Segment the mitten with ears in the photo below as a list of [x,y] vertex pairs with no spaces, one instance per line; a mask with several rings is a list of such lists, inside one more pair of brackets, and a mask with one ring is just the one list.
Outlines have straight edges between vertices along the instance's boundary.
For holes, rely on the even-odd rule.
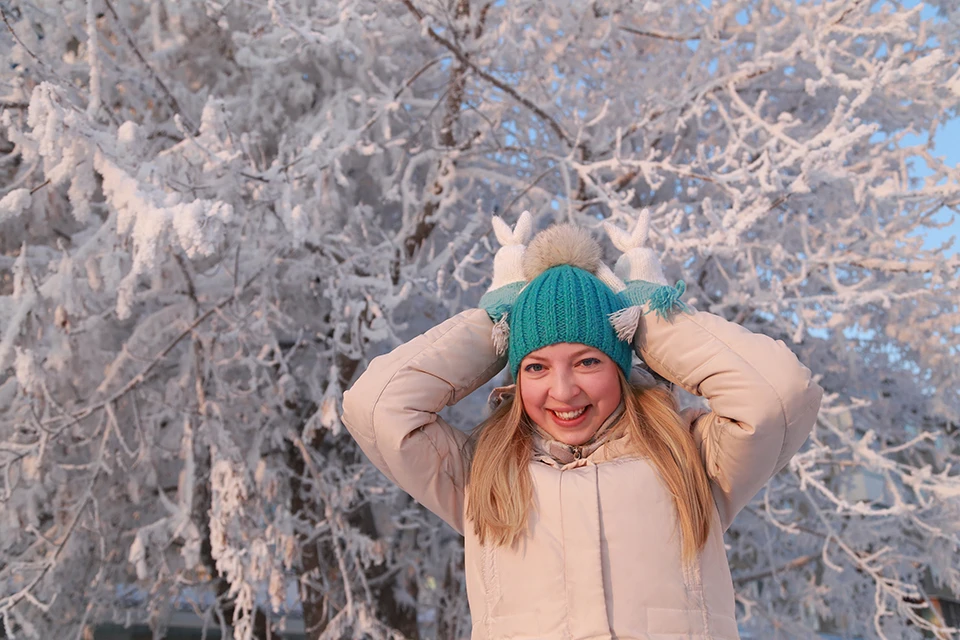
[[523,272],[523,258],[526,244],[530,237],[533,225],[532,216],[528,211],[523,211],[513,229],[497,215],[492,218],[492,223],[495,234],[501,246],[494,258],[493,280],[488,290],[480,299],[479,306],[484,309],[495,324],[492,336],[499,354],[506,351],[509,330],[507,322],[507,315],[518,295],[526,284]]
[[614,246],[624,253],[616,263],[614,271],[616,276],[625,283],[625,289],[621,294],[630,305],[611,318],[621,339],[631,339],[639,324],[640,316],[654,311],[663,318],[668,318],[674,310],[688,311],[688,307],[679,299],[685,290],[685,283],[681,280],[672,288],[664,276],[660,261],[654,250],[646,246],[649,232],[649,211],[643,210],[631,232],[626,232],[605,221],[604,227]]
[[646,246],[649,233],[649,213],[645,208],[640,214],[632,231],[628,233],[608,222],[603,223],[604,228],[614,246],[624,254],[618,259],[614,269],[615,274],[625,283],[640,280],[661,285],[667,284],[659,258],[654,250]]

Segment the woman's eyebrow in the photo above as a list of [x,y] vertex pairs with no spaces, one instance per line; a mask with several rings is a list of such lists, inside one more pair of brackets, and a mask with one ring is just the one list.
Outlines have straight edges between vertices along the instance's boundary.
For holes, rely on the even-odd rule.
[[584,348],[576,351],[571,354],[571,358],[577,358],[587,353],[594,353],[600,351],[592,347],[584,347]]
[[[602,353],[601,351],[593,347],[585,346],[584,347],[573,352],[566,356],[570,359],[576,359],[588,353]],[[529,354],[523,358],[523,362],[530,361],[545,362],[549,362],[550,358],[539,356],[533,354]]]

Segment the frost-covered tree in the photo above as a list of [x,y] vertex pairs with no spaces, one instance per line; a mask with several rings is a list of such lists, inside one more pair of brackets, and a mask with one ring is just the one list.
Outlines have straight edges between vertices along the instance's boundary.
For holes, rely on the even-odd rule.
[[[811,444],[746,509],[727,536],[743,626],[763,637],[806,637],[823,628],[863,637],[914,638],[952,634],[929,605],[931,590],[960,594],[960,366],[959,258],[923,248],[923,233],[960,205],[960,175],[930,151],[939,124],[960,114],[960,9],[947,0],[924,6],[893,1],[559,2],[450,0],[217,2],[213,0],[2,0],[0,95],[0,631],[22,638],[77,637],[88,624],[147,619],[160,632],[171,607],[191,605],[212,625],[246,639],[278,633],[289,612],[302,612],[309,637],[464,637],[468,632],[459,540],[368,466],[338,422],[340,394],[369,359],[478,299],[490,278],[492,212],[512,221],[526,207],[541,226],[560,220],[621,225],[647,207],[669,277],[686,280],[689,302],[789,343],[828,391]],[[480,421],[483,401],[478,397],[453,409],[452,421],[467,429]]]

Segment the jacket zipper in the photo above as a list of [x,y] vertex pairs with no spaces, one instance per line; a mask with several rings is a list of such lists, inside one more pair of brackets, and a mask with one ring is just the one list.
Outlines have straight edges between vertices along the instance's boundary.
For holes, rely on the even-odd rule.
[[579,446],[569,445],[569,450],[573,455],[575,460],[580,460],[582,457],[582,447]]

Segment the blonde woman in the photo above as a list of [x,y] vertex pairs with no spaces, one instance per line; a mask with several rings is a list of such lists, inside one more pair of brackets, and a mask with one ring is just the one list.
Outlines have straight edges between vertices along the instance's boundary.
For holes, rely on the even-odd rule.
[[[693,310],[678,300],[683,287],[668,287],[655,254],[645,246],[647,220],[642,217],[631,235],[608,227],[613,243],[624,252],[613,272],[601,262],[599,247],[586,231],[570,226],[550,227],[524,246],[531,224],[526,213],[513,230],[495,218],[495,229],[503,246],[495,257],[494,282],[478,309],[464,311],[373,362],[345,395],[343,421],[366,454],[385,475],[465,536],[466,576],[474,639],[738,639],[733,592],[722,536],[736,514],[802,445],[815,421],[822,391],[786,346],[713,315]],[[441,407],[454,404],[501,372],[508,365],[517,385],[498,391],[499,405],[470,438],[438,417]],[[672,393],[632,366],[634,352],[661,377],[707,399],[712,411],[680,412]]]

